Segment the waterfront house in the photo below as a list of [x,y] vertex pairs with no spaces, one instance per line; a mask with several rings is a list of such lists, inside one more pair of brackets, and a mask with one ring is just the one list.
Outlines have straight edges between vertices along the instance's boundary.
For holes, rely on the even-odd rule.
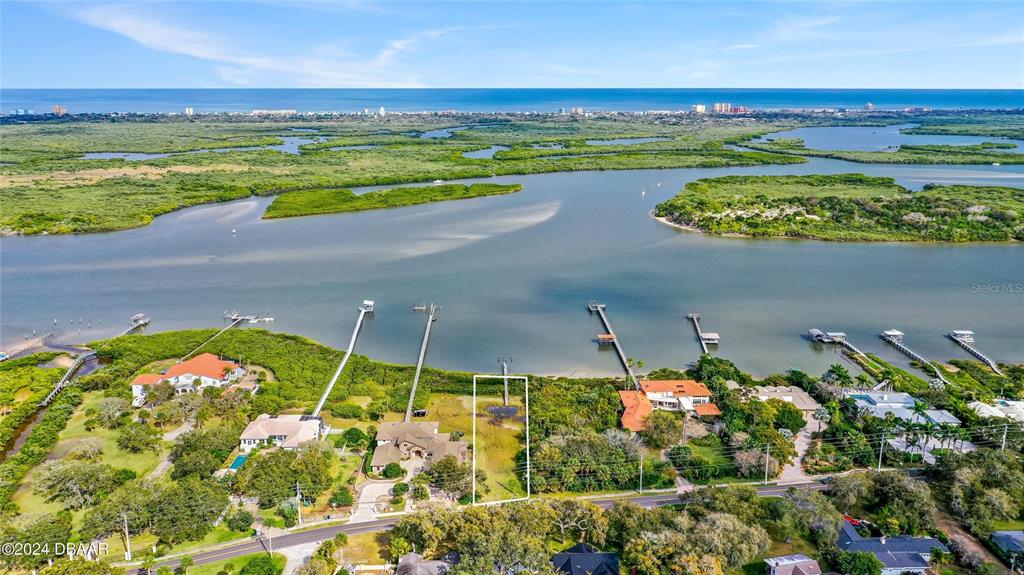
[[768,567],[768,575],[821,575],[822,571],[817,561],[803,554],[794,554],[783,556],[766,558],[764,561]]
[[639,432],[646,429],[646,425],[645,421],[647,417],[653,410],[653,406],[644,393],[639,391],[621,390],[618,393],[624,406],[624,411],[621,417],[621,424],[624,429],[634,432]]
[[817,409],[821,407],[819,403],[812,398],[807,392],[800,388],[795,386],[755,386],[752,388],[752,395],[762,402],[766,402],[772,399],[777,399],[786,403],[790,403],[799,409],[807,417],[814,413]]
[[712,417],[722,414],[716,404],[711,401],[712,393],[704,384],[691,380],[641,380],[639,391],[629,390],[618,391],[624,407],[621,423],[622,427],[630,431],[638,432],[646,429],[645,419],[655,409],[684,412],[697,417]]
[[697,416],[704,416],[719,415],[720,411],[712,401],[712,392],[703,384],[693,380],[641,380],[640,385],[641,389],[654,408],[672,411],[685,411]]
[[468,444],[464,441],[451,441],[450,434],[438,432],[439,422],[387,422],[381,424],[376,436],[376,446],[370,465],[371,472],[380,473],[390,463],[401,463],[405,461],[411,461],[413,465],[420,465],[428,461],[438,460],[451,455],[461,462],[467,460]]
[[930,537],[913,537],[904,535],[892,537],[864,538],[849,521],[844,520],[838,537],[837,546],[840,551],[855,552],[866,552],[874,555],[883,563],[882,575],[900,575],[904,573],[914,573],[923,574],[927,572],[930,566],[931,554],[935,549],[945,553],[949,551],[940,540]]
[[909,394],[901,392],[886,392],[848,391],[845,396],[854,401],[859,412],[866,413],[884,419],[888,414],[892,414],[895,418],[923,425],[926,421],[934,424],[959,425],[961,421],[946,410],[928,409],[919,414],[914,411],[918,400]]
[[967,405],[981,417],[986,418],[996,418],[1009,419],[1021,422],[1024,422],[1024,401],[1015,401],[1002,399],[998,399],[991,405],[976,401]]
[[226,387],[244,376],[245,370],[235,363],[219,359],[215,354],[203,353],[191,359],[173,365],[162,374],[146,373],[136,376],[131,383],[133,406],[138,407],[145,405],[147,392],[150,387],[162,382],[166,382],[173,386],[177,394],[194,393],[206,387]]
[[618,554],[607,552],[601,552],[587,543],[580,543],[564,551],[552,556],[552,562],[555,571],[569,575],[620,575]]
[[297,449],[301,446],[324,437],[328,434],[330,428],[321,417],[297,414],[275,415],[261,414],[246,426],[240,437],[239,450],[246,454],[257,447],[274,446],[284,449]]

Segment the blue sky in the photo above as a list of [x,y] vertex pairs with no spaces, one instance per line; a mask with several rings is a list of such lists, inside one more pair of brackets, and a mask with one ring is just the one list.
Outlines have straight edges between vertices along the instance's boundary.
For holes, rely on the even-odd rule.
[[893,2],[524,2],[450,2],[291,1],[229,2],[15,2],[0,0],[2,43],[0,82],[6,88],[407,87],[641,87],[1024,88],[1024,2],[915,1]]

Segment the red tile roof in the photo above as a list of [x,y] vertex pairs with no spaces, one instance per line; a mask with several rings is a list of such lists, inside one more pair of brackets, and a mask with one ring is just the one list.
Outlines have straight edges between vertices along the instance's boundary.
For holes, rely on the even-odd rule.
[[722,414],[720,410],[715,403],[706,403],[704,404],[694,404],[694,410],[698,416],[718,416]]
[[636,432],[645,430],[647,427],[645,421],[648,415],[653,411],[653,407],[644,393],[637,391],[629,391],[623,390],[618,392],[625,407],[621,420],[622,427],[628,430]]
[[189,360],[174,365],[164,374],[164,378],[171,378],[186,374],[211,378],[219,380],[223,378],[225,369],[232,371],[238,368],[238,365],[232,362],[220,360],[216,355],[209,353],[203,353]]
[[134,385],[154,385],[160,382],[164,378],[159,374],[149,373],[144,373],[135,377],[131,384]]
[[651,393],[671,393],[678,397],[711,397],[711,392],[705,385],[694,380],[643,380],[639,383],[644,392]]

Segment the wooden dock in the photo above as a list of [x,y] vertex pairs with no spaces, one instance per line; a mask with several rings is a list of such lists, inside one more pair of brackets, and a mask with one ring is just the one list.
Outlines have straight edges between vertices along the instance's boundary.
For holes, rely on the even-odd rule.
[[360,329],[366,314],[374,312],[374,301],[370,300],[365,300],[359,308],[359,312],[356,324],[351,335],[349,344],[341,361],[331,379],[326,389],[312,413],[314,417],[318,416],[342,372],[354,349]]
[[849,350],[853,353],[867,360],[867,356],[852,343],[844,332],[824,332],[818,329],[811,329],[808,333],[809,337],[814,341],[821,343],[830,343],[842,346]]
[[947,333],[948,337],[959,345],[972,355],[986,364],[998,375],[1004,375],[1000,370],[996,362],[991,359],[972,345],[974,342],[974,333],[967,330],[953,330]]
[[121,332],[118,336],[119,337],[128,335],[136,331],[149,324],[151,320],[144,314],[140,313],[133,315],[130,319],[130,325]]
[[427,319],[423,337],[415,371],[414,378],[405,414],[404,421],[407,422],[411,421],[415,397],[418,384],[427,351],[432,324],[436,319],[436,315],[438,308],[432,302],[427,310]]
[[85,363],[96,356],[96,352],[91,350],[82,353],[76,357],[73,363],[67,370],[59,381],[51,391],[38,406],[44,407],[50,404],[59,393],[69,384],[74,380],[74,376]]
[[937,379],[947,385],[950,383],[942,374],[938,367],[934,365],[921,355],[914,351],[903,343],[903,333],[893,329],[889,329],[880,333],[879,337],[912,359],[930,368],[934,373]]
[[702,349],[703,354],[709,354],[709,344],[717,345],[719,342],[719,334],[712,332],[703,332],[699,322],[701,317],[699,313],[688,313],[687,317],[693,324],[697,337]]
[[592,300],[588,305],[588,310],[592,313],[596,312],[599,316],[607,333],[598,335],[597,340],[599,344],[609,344],[613,345],[619,357],[621,363],[626,372],[628,382],[632,384],[635,388],[639,389],[639,383],[621,344],[614,331],[606,314],[605,305]]

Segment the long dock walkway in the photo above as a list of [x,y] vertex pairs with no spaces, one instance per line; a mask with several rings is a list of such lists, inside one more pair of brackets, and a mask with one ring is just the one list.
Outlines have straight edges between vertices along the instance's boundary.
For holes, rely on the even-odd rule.
[[[619,357],[621,363],[626,372],[628,381],[637,388],[639,388],[639,383],[636,376],[633,371],[629,361],[619,340],[615,333],[605,312],[606,305],[592,301],[588,305],[588,310],[592,313],[597,312],[610,339]],[[599,336],[599,342],[604,341]]]
[[86,362],[96,356],[95,351],[89,350],[78,355],[71,366],[67,370],[59,381],[47,396],[40,402],[39,407],[44,407],[50,404],[57,395],[73,380],[75,375]]
[[709,349],[707,343],[704,338],[699,324],[700,314],[694,313],[687,314],[687,316],[692,322],[702,349],[702,354],[709,354]]
[[902,340],[904,333],[891,329],[880,333],[879,337],[912,359],[930,368],[941,382],[948,385],[950,382],[944,377],[939,369],[928,360],[904,344]]
[[370,300],[365,300],[359,308],[358,318],[352,333],[348,347],[341,361],[331,379],[324,393],[318,402],[312,414],[314,417],[318,416],[342,372],[354,349],[359,332],[364,319],[367,313],[372,313],[374,308],[374,302]]
[[954,330],[947,333],[948,337],[959,345],[972,355],[986,364],[998,375],[1004,375],[999,368],[997,363],[972,345],[974,342],[973,333],[965,330]]
[[699,322],[701,317],[699,313],[687,313],[687,318],[691,320],[698,337],[698,340],[701,346],[703,354],[709,354],[709,344],[717,345],[719,343],[720,337],[718,333],[712,332],[703,332]]
[[427,319],[423,337],[415,371],[414,378],[405,414],[404,421],[409,422],[412,418],[414,402],[417,388],[425,358],[428,346],[431,329],[433,323],[436,319],[437,306],[431,303],[427,311]]
[[842,346],[859,356],[868,360],[868,356],[864,353],[852,343],[844,332],[824,332],[818,329],[811,329],[808,333],[809,337],[814,341],[821,343],[831,343]]
[[230,324],[213,335],[180,359],[183,361],[195,354],[211,341],[240,323],[249,319],[248,317],[238,317],[231,322]]

